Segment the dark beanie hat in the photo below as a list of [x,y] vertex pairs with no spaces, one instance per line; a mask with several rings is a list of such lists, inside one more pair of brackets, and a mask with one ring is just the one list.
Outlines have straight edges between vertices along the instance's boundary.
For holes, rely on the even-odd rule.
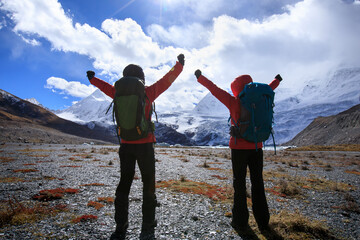
[[130,64],[124,68],[123,72],[123,76],[126,77],[137,77],[144,81],[145,83],[145,78],[143,70],[140,66],[134,64]]

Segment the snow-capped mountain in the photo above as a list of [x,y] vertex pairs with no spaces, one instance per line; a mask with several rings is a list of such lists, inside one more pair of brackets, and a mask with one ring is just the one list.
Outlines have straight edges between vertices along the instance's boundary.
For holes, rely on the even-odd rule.
[[[277,142],[282,143],[289,141],[298,133],[311,123],[316,117],[334,115],[346,110],[360,102],[360,68],[346,68],[329,73],[327,77],[328,81],[314,80],[310,80],[300,93],[295,96],[286,98],[278,102],[275,102],[276,106],[274,109],[275,113],[274,117],[275,123],[274,129]],[[280,96],[281,92],[276,94]]]
[[[276,89],[274,115],[274,122],[275,139],[277,144],[285,143],[290,140],[298,133],[302,130],[314,119],[319,116],[326,116],[333,115],[350,108],[354,105],[359,104],[360,90],[360,68],[348,68],[338,70],[328,74],[325,79],[314,79],[307,81],[304,88],[295,94],[289,95],[289,90],[282,88]],[[167,113],[158,112],[158,120],[161,125],[171,128],[188,139],[188,142],[192,142],[197,145],[227,145],[229,140],[228,125],[229,112],[225,106],[209,93],[192,110]],[[107,115],[105,113],[111,103],[111,99],[104,94],[100,90],[96,90],[93,94],[69,108],[58,113],[60,117],[85,124],[92,122],[92,124],[113,124],[111,112],[111,109]],[[162,131],[163,136],[167,131]],[[268,144],[273,144],[271,140]]]
[[28,99],[23,99],[25,100],[32,103],[41,107],[43,107],[41,103],[40,105],[40,101],[39,103],[35,98],[30,98]]
[[106,95],[98,89],[89,96],[83,99],[65,110],[59,111],[56,113],[59,117],[80,123],[85,124],[93,121],[107,125],[111,125],[113,123],[112,116],[112,110],[111,108],[107,114],[106,113],[112,101],[112,99]]

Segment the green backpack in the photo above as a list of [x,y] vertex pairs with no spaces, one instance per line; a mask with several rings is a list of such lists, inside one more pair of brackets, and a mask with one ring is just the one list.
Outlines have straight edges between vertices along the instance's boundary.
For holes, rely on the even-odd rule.
[[148,99],[145,93],[145,87],[143,83],[139,78],[135,77],[123,77],[115,82],[115,96],[113,102],[113,117],[116,121],[117,129],[117,133],[120,138],[127,141],[134,141],[143,138],[147,137],[148,133],[154,131],[154,125],[151,121],[150,118],[152,114],[152,107],[150,112],[149,121],[145,116],[145,111],[146,99]]

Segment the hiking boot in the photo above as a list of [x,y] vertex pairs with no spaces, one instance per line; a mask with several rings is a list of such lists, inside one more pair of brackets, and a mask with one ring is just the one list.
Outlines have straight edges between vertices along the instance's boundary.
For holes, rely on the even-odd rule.
[[155,236],[155,232],[153,227],[150,231],[149,229],[145,231],[146,230],[142,230],[140,236],[140,240],[152,240],[156,239]]
[[125,240],[126,236],[126,232],[116,232],[115,230],[114,234],[113,232],[110,238],[110,240]]
[[143,222],[141,231],[140,238],[142,240],[150,240],[155,239],[155,229],[154,229],[157,225],[157,220],[152,221],[154,222],[150,222],[152,223]]
[[125,222],[127,223],[123,224],[125,225],[119,226],[117,224],[115,232],[111,235],[110,240],[124,240],[126,236],[126,232],[128,227],[128,221]]
[[270,228],[268,224],[263,224],[265,225],[258,225],[258,227],[260,231],[261,233],[262,231],[262,233],[270,230]]
[[150,231],[154,229],[157,225],[157,220],[154,220],[154,221],[150,223],[144,222],[142,224],[142,231],[147,231],[151,230]]
[[232,220],[231,225],[236,232],[246,232],[250,228],[248,224],[242,225],[239,224],[233,221]]

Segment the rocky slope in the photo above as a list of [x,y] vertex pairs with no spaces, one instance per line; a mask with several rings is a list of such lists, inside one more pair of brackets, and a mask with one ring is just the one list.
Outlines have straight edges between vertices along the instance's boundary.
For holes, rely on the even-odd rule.
[[325,117],[319,117],[312,121],[312,123],[297,135],[290,141],[284,144],[287,145],[294,145],[298,146],[313,145],[323,145],[346,144],[352,143],[355,144],[360,144],[360,104],[336,115]]
[[98,127],[91,128],[60,118],[48,110],[27,101],[21,99],[0,89],[0,127],[1,129],[0,142],[31,142],[54,143],[79,143],[90,142],[107,143],[111,142],[116,143],[117,139],[110,134],[106,134],[104,128]]

